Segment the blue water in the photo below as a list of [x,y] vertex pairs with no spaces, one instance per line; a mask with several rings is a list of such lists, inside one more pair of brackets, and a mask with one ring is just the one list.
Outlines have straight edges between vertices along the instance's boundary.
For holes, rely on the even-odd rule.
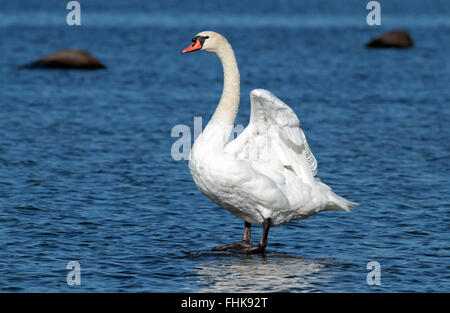
[[[67,27],[65,1],[0,1],[0,26],[0,291],[35,292],[101,291],[106,292],[238,292],[242,291],[335,292],[450,292],[450,207],[449,196],[450,146],[450,4],[447,0],[423,1],[382,1],[382,26],[369,27],[365,22],[367,1],[163,1],[82,1],[82,27]],[[327,212],[271,229],[267,255],[243,256],[209,251],[212,246],[240,240],[244,223],[206,198],[195,188],[185,160],[175,162],[170,151],[177,138],[170,137],[173,126],[184,123],[193,130],[194,116],[201,116],[205,125],[220,97],[222,80],[220,64],[214,55],[201,52],[181,56],[180,52],[195,34],[208,28],[226,35],[234,49],[240,66],[242,100],[237,123],[246,125],[249,117],[249,91],[255,88],[267,88],[289,104],[298,115],[319,164],[319,177],[341,195],[362,204],[353,213]],[[23,70],[20,65],[65,48],[88,50],[109,67],[102,71]],[[408,29],[416,45],[408,50],[368,50],[363,45],[373,37],[393,28]],[[369,286],[366,281],[368,261],[378,261],[381,267],[381,286]],[[74,260],[81,264],[81,286],[67,285],[67,262]]]

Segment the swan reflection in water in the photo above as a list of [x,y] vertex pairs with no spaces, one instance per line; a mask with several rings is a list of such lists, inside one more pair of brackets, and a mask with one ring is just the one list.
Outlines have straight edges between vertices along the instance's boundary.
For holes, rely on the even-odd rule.
[[199,285],[204,287],[196,292],[311,292],[318,291],[317,287],[321,285],[326,285],[330,280],[331,271],[327,271],[327,265],[332,259],[313,260],[304,258],[274,255],[276,256],[250,256],[239,258],[233,258],[226,262],[222,259],[202,263],[196,266]]

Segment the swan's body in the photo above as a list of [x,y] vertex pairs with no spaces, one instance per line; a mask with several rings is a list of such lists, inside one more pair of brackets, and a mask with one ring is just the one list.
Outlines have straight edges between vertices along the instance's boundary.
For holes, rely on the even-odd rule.
[[236,139],[229,141],[238,109],[240,97],[239,89],[240,85],[239,71],[233,50],[227,40],[222,36],[214,32],[200,32],[193,40],[194,44],[183,51],[204,50],[216,53],[222,63],[224,74],[224,88],[220,101],[212,118],[195,142],[190,154],[189,167],[196,186],[213,201],[245,221],[249,240],[250,224],[268,227],[280,225],[294,219],[303,219],[315,213],[330,210],[350,210],[357,205],[337,195],[326,185],[314,177],[317,173],[317,162],[309,147],[297,117],[292,109],[268,91],[263,89],[256,89],[251,92],[251,112],[250,123]]

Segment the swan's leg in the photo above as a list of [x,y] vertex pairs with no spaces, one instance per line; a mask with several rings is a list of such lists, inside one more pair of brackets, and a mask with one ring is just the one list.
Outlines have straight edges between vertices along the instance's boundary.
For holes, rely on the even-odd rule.
[[263,232],[258,245],[256,246],[252,246],[250,236],[251,224],[246,222],[245,225],[244,236],[242,241],[236,243],[215,247],[212,249],[218,251],[228,251],[238,253],[252,254],[253,253],[263,253],[267,245],[268,239],[268,234],[270,229],[271,223],[271,219],[269,218],[264,221],[263,226]]
[[249,253],[247,254],[254,253],[262,253],[264,252],[268,242],[268,234],[270,229],[271,223],[271,219],[269,218],[264,220],[263,227],[263,232],[260,239],[258,246],[253,246],[249,247],[246,251],[242,251],[245,253]]
[[268,241],[268,236],[271,225],[271,219],[269,218],[265,220],[263,226],[263,231],[262,235],[260,239],[259,246],[260,247],[264,250],[267,245]]
[[244,233],[242,241],[245,242],[251,243],[251,224],[247,222],[245,222],[245,226]]
[[251,246],[251,224],[247,222],[245,222],[244,234],[243,235],[242,241],[230,244],[228,244],[220,246],[213,247],[212,250],[221,251],[235,251],[239,249],[252,247]]

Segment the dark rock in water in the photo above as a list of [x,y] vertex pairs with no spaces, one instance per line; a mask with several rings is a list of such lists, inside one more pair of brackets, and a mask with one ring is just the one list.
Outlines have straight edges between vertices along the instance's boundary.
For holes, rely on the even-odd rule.
[[31,63],[25,66],[27,68],[36,68],[51,69],[55,68],[64,69],[80,69],[87,70],[102,69],[106,68],[100,61],[87,52],[82,50],[63,50],[47,56],[46,56]]
[[413,46],[413,42],[408,32],[400,30],[393,30],[395,31],[390,31],[383,34],[381,36],[370,41],[366,46],[372,48],[408,48]]

